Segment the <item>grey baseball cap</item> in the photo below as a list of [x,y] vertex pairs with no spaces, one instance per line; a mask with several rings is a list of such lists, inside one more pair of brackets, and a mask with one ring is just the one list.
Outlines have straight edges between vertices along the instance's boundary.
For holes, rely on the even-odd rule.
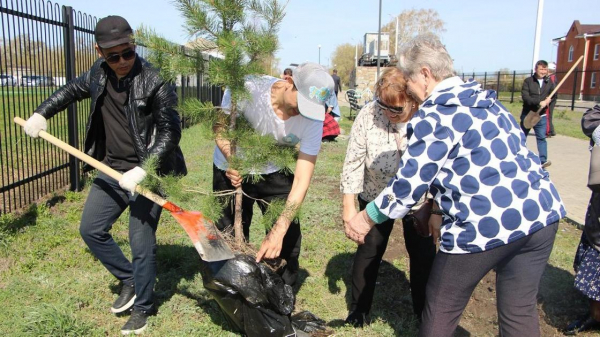
[[294,71],[293,80],[298,92],[298,109],[301,115],[313,120],[324,121],[326,108],[325,103],[334,92],[334,81],[325,68],[315,63],[308,62],[299,65]]
[[133,32],[129,24],[123,17],[117,16],[108,16],[101,19],[96,23],[95,34],[96,43],[102,48],[111,48],[118,45],[133,42],[132,36]]

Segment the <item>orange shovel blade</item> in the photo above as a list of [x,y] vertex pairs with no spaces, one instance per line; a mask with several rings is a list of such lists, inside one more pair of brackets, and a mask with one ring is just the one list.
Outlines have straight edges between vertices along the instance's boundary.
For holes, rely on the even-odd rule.
[[195,247],[203,260],[209,262],[225,260],[234,258],[234,254],[221,236],[218,230],[214,224],[203,216],[200,212],[194,211],[184,211],[180,209],[179,211],[172,211],[171,214],[184,229],[192,241]]

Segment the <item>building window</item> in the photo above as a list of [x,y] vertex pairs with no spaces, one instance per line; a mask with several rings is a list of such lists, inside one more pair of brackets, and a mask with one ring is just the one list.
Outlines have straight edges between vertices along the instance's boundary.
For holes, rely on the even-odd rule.
[[573,60],[573,54],[574,50],[573,46],[570,46],[568,56],[568,62],[572,62]]
[[600,56],[600,44],[596,44],[594,50],[594,58],[592,59],[597,60],[598,60]]
[[591,74],[590,87],[591,88],[595,88],[596,86],[596,74],[595,72]]

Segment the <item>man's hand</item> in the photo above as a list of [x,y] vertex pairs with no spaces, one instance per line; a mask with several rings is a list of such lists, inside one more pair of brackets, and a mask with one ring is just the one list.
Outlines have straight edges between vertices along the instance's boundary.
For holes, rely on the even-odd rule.
[[42,115],[38,113],[33,113],[26,122],[24,128],[25,133],[29,136],[33,138],[37,138],[39,136],[39,132],[47,129],[47,123],[46,119]]
[[540,107],[543,108],[549,105],[551,100],[551,97],[547,97],[546,99],[540,102]]
[[146,173],[141,167],[137,166],[132,169],[124,173],[119,181],[119,185],[124,189],[128,191],[134,196],[137,185],[146,177]]
[[369,217],[365,210],[363,210],[355,215],[349,222],[345,223],[345,233],[348,238],[354,241],[359,244],[364,244],[364,238],[375,224]]
[[237,170],[229,169],[227,169],[226,174],[227,178],[230,179],[231,182],[234,188],[235,187],[236,188],[241,186],[242,182],[242,178]]
[[260,262],[263,258],[268,259],[273,259],[279,257],[281,252],[283,243],[283,239],[286,233],[277,228],[276,224],[272,229],[267,235],[264,239],[258,252],[256,256],[256,263]]

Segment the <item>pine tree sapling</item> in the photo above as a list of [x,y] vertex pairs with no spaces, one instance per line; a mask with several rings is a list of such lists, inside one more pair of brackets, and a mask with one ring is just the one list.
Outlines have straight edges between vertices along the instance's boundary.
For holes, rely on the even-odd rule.
[[[190,36],[196,39],[196,43],[190,43],[183,51],[146,28],[139,29],[137,38],[151,50],[149,59],[165,72],[164,77],[175,81],[177,74],[188,75],[203,73],[207,74],[211,84],[228,88],[231,92],[231,109],[225,112],[217,107],[188,98],[181,103],[180,110],[186,121],[201,124],[202,135],[210,134],[209,130],[218,130],[217,139],[226,139],[230,145],[230,167],[241,172],[242,176],[251,181],[259,175],[251,174],[270,162],[289,169],[294,165],[294,151],[277,145],[272,138],[258,135],[246,122],[238,117],[237,108],[240,101],[248,98],[248,93],[244,85],[247,75],[266,73],[265,59],[272,58],[278,46],[277,32],[284,15],[285,6],[276,0],[175,0],[174,3],[184,19],[184,28]],[[209,57],[208,66],[204,67],[204,57],[188,57],[192,55],[200,55],[214,48],[220,57]],[[242,191],[238,190],[236,198],[237,204],[241,207]],[[236,216],[236,227],[241,228],[241,216]],[[236,238],[241,239],[241,230],[236,230]],[[238,147],[243,156],[235,156]],[[198,64],[191,60],[201,60]]]

